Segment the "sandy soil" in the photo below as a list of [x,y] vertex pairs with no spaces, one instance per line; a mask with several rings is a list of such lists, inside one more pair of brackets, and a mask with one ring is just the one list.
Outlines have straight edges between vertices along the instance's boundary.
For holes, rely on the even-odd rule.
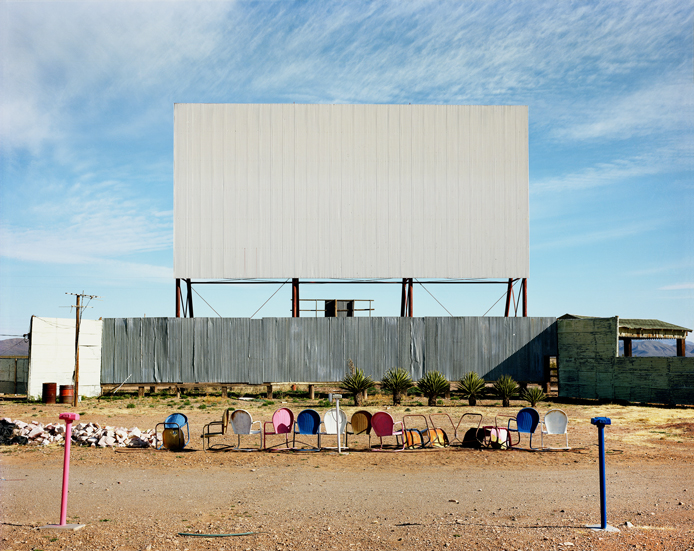
[[[569,452],[533,452],[452,448],[388,453],[367,452],[368,437],[359,437],[346,456],[327,450],[320,452],[202,452],[199,436],[205,423],[219,418],[225,407],[244,407],[257,419],[267,420],[283,400],[246,402],[201,395],[197,397],[84,401],[80,406],[83,420],[116,426],[151,428],[171,411],[183,411],[191,421],[191,443],[183,452],[131,451],[72,447],[68,522],[83,523],[85,528],[76,532],[40,531],[39,526],[59,521],[63,449],[59,447],[2,447],[0,459],[3,521],[0,548],[8,550],[247,550],[323,549],[360,550],[440,549],[533,550],[694,549],[694,409],[604,405],[539,404],[540,413],[558,405],[570,415]],[[597,414],[610,417],[614,424],[606,429],[607,445],[608,523],[621,529],[619,533],[595,532],[584,526],[600,522],[597,431],[588,421]],[[514,402],[508,410],[486,401],[476,408],[463,407],[460,401],[447,402],[435,408],[414,405],[414,400],[390,411],[397,420],[406,414],[449,413],[456,421],[464,411],[480,411],[489,425],[497,414],[513,414],[525,404]],[[14,419],[54,422],[63,406],[2,403],[0,414]],[[319,402],[288,398],[286,403],[296,412]],[[387,400],[376,398],[365,407],[373,412],[387,407]],[[225,537],[185,536],[179,533],[214,534],[251,534]],[[348,415],[357,409],[346,406]]]

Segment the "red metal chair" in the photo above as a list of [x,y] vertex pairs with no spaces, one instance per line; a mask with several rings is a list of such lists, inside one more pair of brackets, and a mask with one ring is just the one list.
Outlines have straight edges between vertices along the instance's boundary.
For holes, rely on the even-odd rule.
[[[386,412],[377,412],[372,417],[371,422],[373,431],[380,440],[380,449],[376,449],[372,448],[372,451],[403,451],[405,446],[405,441],[403,437],[402,422],[395,422],[392,416]],[[384,450],[383,445],[383,437],[396,437],[396,448],[400,446],[400,449],[390,450]],[[400,425],[400,430],[395,430],[395,425]],[[402,445],[398,442],[402,437]]]

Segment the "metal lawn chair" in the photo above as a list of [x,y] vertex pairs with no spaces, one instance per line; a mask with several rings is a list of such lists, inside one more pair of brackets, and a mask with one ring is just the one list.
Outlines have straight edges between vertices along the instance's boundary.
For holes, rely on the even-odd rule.
[[[496,425],[497,430],[499,430],[498,417],[508,417],[506,429],[508,434],[507,439],[507,443],[509,450],[519,446],[521,441],[521,434],[525,433],[529,435],[529,450],[537,449],[532,447],[532,439],[540,420],[538,412],[533,408],[522,408],[515,417],[501,416],[497,416]],[[518,439],[514,444],[513,439],[513,433],[517,433]],[[511,428],[511,423],[515,423],[515,428]]]
[[[230,423],[233,431],[237,436],[237,445],[235,449],[240,450],[241,435],[259,435],[260,439],[260,444],[259,449],[263,448],[263,433],[260,421],[253,421],[251,415],[248,411],[240,409],[241,410],[234,410],[230,415]],[[257,424],[259,429],[252,429]]]
[[[294,414],[289,408],[278,408],[273,414],[272,421],[264,423],[264,443],[263,447],[267,447],[267,436],[284,434],[286,447],[289,448],[288,436],[292,432],[294,423]],[[270,430],[268,430],[268,426],[270,426]]]
[[327,436],[336,435],[338,439],[342,438],[342,435],[346,435],[347,418],[345,412],[340,409],[339,424],[338,423],[337,409],[333,408],[325,412],[323,423],[321,424],[323,427],[323,431],[319,431],[318,435],[319,437],[318,444],[321,448],[321,436]]
[[[380,449],[372,448],[372,451],[402,451],[405,447],[405,442],[402,429],[402,421],[395,422],[392,416],[386,412],[377,412],[372,417],[372,428],[376,436],[378,436],[380,440]],[[400,448],[393,450],[384,450],[383,445],[383,438],[387,437],[395,437],[396,441],[396,448]],[[396,425],[400,425],[400,430],[396,430]],[[402,445],[399,443],[401,437],[402,439]]]
[[352,435],[356,436],[362,434],[367,434],[369,438],[369,449],[371,446],[372,414],[365,410],[360,410],[353,414],[347,428],[346,435],[346,444],[348,447],[348,436]]
[[213,421],[205,425],[204,425],[201,437],[203,442],[203,451],[227,449],[232,446],[219,443],[212,445],[209,442],[210,438],[226,435],[229,423],[229,417],[231,410],[227,409],[223,413],[221,421]]
[[[482,445],[481,433],[480,429],[483,417],[482,414],[470,412],[462,414],[457,424],[453,422],[449,414],[443,413],[433,413],[428,416],[433,428],[446,430],[450,431],[449,442],[451,446],[456,442],[463,447],[477,447]],[[468,436],[468,430],[470,434],[474,442],[470,442]]]
[[[163,423],[158,423],[155,427],[155,441],[156,449],[166,448],[171,451],[181,451],[189,442],[190,437],[188,419],[183,413],[175,413],[168,416]],[[162,436],[160,445],[159,432],[160,425],[162,428]]]
[[[567,450],[571,449],[568,444],[568,415],[562,410],[558,409],[554,409],[547,412],[543,419],[541,427],[541,446],[543,449],[558,450]],[[544,435],[565,435],[565,447],[556,448],[550,447],[545,448],[544,441]]]
[[410,449],[431,447],[432,441],[427,418],[425,415],[417,414],[404,415],[402,419],[402,430],[406,448]]
[[308,435],[317,437],[317,447],[307,449],[314,451],[320,451],[320,435],[319,431],[321,423],[320,415],[314,409],[306,409],[299,413],[294,424],[293,439],[292,447],[296,447],[296,436],[300,435],[304,436]]

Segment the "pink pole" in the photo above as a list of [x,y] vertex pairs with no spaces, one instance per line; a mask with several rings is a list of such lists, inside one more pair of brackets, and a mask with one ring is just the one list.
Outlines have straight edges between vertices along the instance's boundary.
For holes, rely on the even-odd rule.
[[79,420],[79,414],[75,413],[60,413],[59,418],[66,421],[65,445],[64,458],[64,467],[62,489],[60,520],[60,526],[66,526],[67,504],[69,481],[69,467],[71,443],[71,436],[72,422],[75,420]]

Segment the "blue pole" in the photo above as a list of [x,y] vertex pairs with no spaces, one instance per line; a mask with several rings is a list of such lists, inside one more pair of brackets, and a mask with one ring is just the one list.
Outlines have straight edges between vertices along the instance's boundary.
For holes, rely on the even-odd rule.
[[607,527],[606,512],[606,486],[605,463],[604,427],[603,423],[598,425],[599,441],[599,454],[600,492],[601,516],[601,529],[603,530]]
[[607,528],[606,509],[606,485],[605,462],[604,426],[611,425],[611,420],[606,417],[597,417],[591,419],[591,424],[596,425],[598,429],[599,443],[599,463],[600,485],[600,494],[601,520],[600,529],[604,530]]

